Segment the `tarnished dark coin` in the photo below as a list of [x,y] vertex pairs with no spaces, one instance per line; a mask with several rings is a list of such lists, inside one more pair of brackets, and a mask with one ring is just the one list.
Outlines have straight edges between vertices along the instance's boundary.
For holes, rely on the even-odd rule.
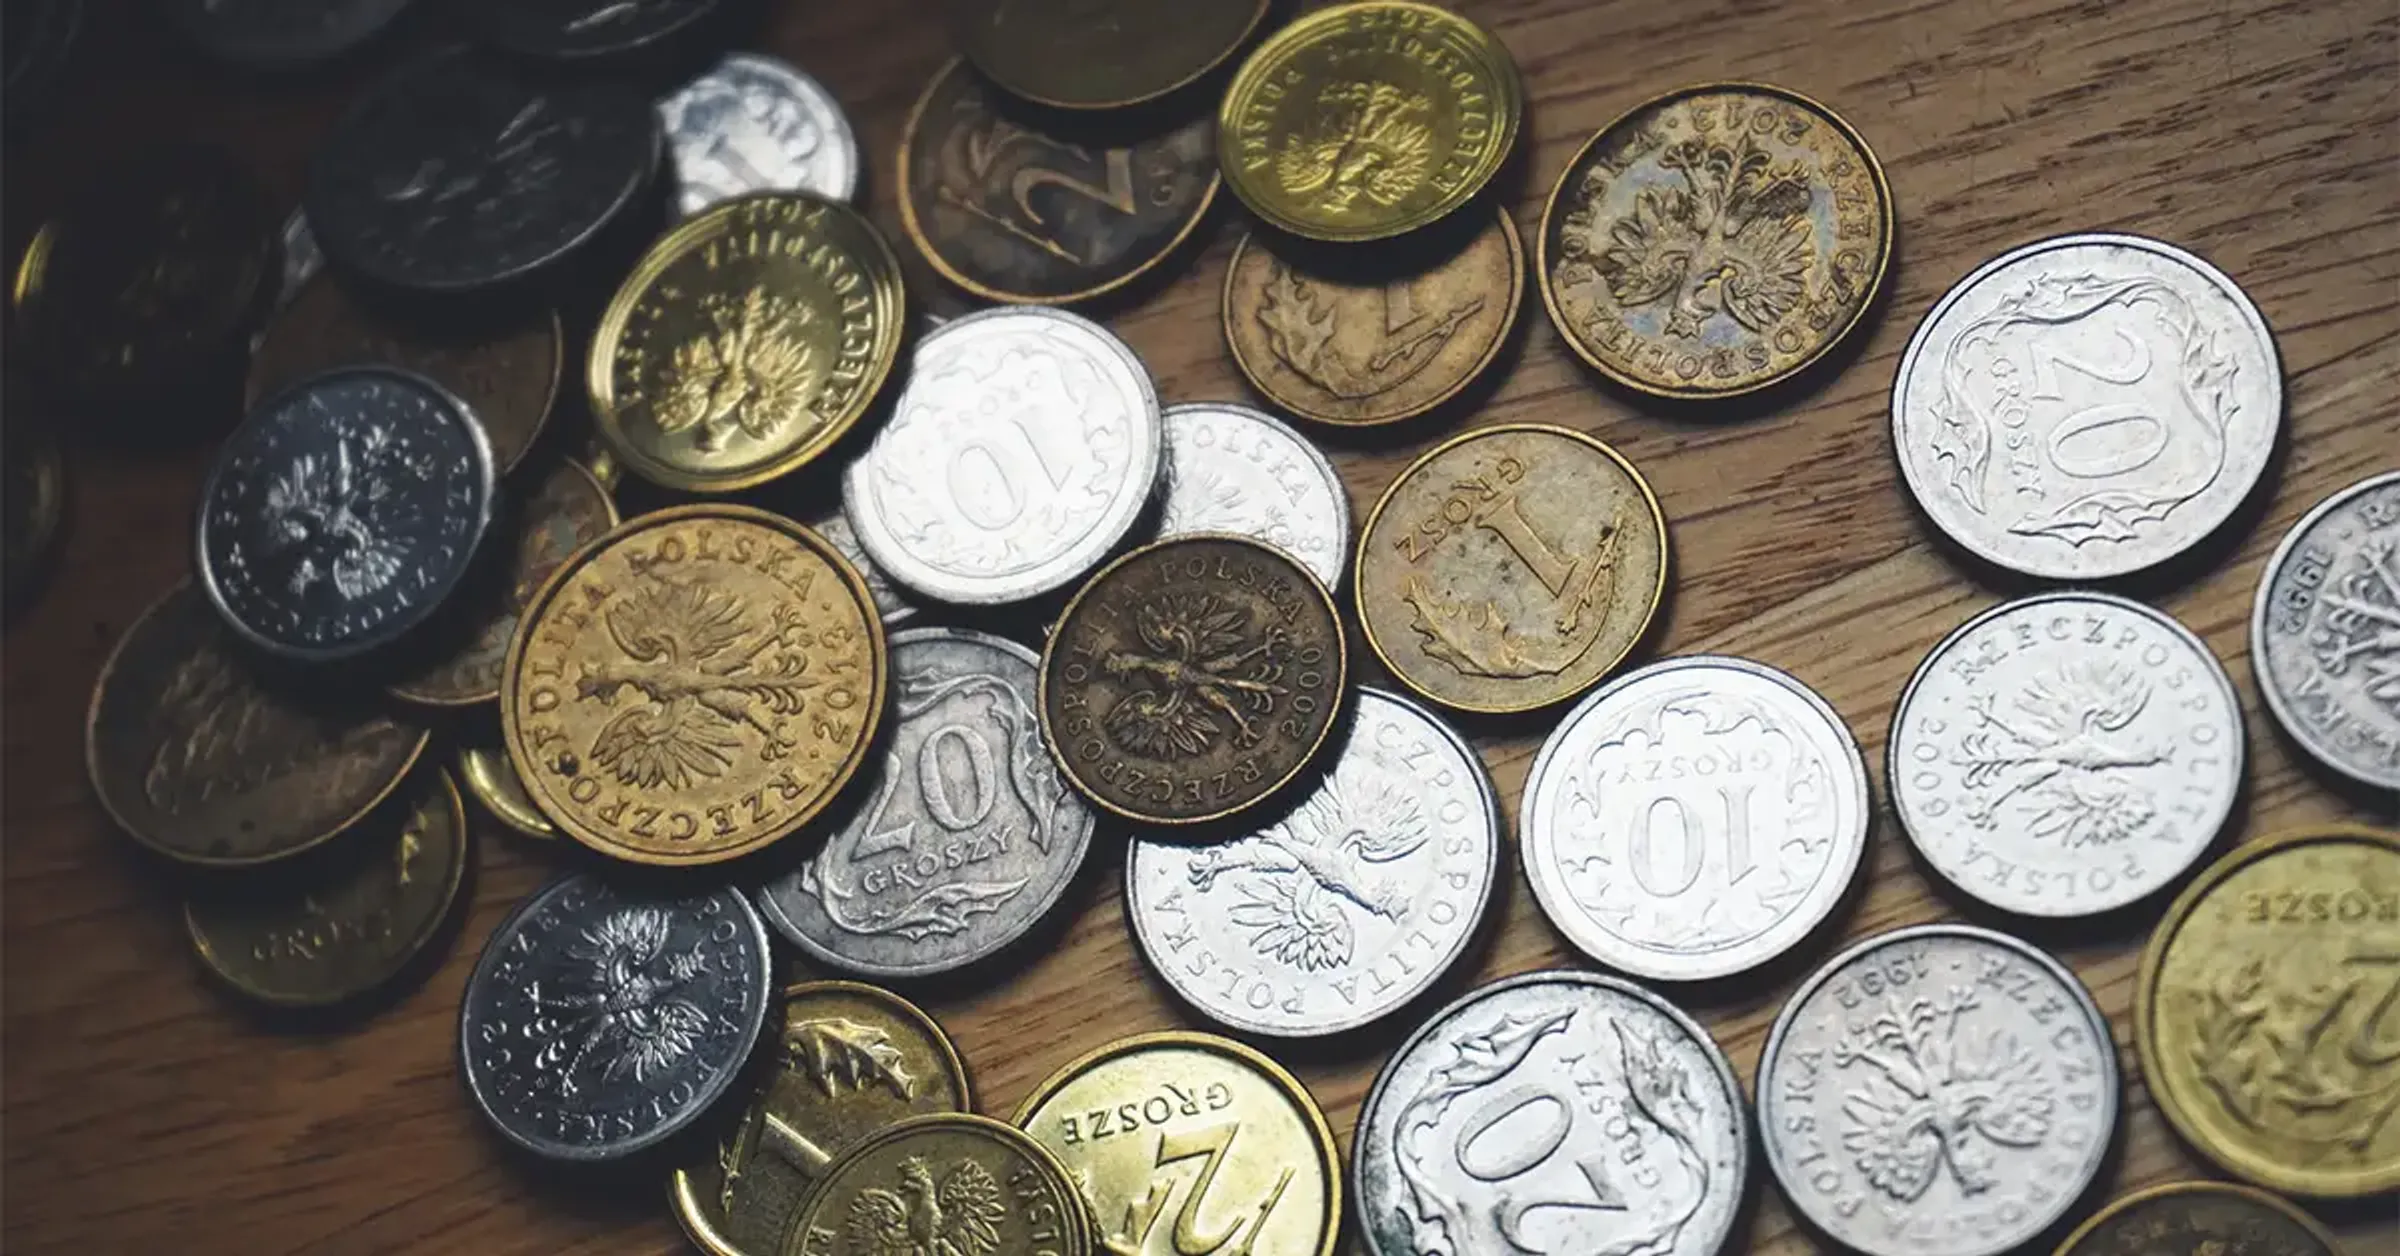
[[2058,1248],[2055,1256],[2340,1256],[2341,1246],[2321,1224],[2286,1200],[2256,1188],[2213,1181],[2182,1181],[2161,1184],[2120,1197],[2076,1229]]
[[0,119],[13,129],[41,111],[61,79],[84,24],[84,0],[7,0],[0,4]]
[[63,532],[66,504],[66,465],[57,434],[47,426],[21,418],[0,425],[0,507],[5,524],[0,527],[0,585],[7,608],[21,607],[47,574]]
[[857,138],[839,104],[820,82],[781,60],[750,53],[732,53],[658,102],[658,111],[676,172],[678,210],[687,217],[723,201],[760,192],[802,191],[845,203],[856,198],[862,165]]
[[338,58],[383,32],[414,0],[166,0],[165,13],[192,42],[211,57],[247,69],[278,71],[305,68]]
[[1101,570],[1071,600],[1044,650],[1039,697],[1044,738],[1072,784],[1101,807],[1137,822],[1175,826],[1224,819],[1257,804],[1299,776],[1325,747],[1345,691],[1348,646],[1332,596],[1315,576],[1284,552],[1240,536],[1201,534],[1162,541],[1127,554]]
[[722,17],[734,0],[479,0],[464,7],[474,26],[488,42],[514,52],[550,60],[575,61],[643,54],[684,41]]
[[1033,102],[1067,109],[1116,109],[1152,100],[1193,82],[1230,57],[1249,37],[1269,10],[1268,0],[1183,0],[1174,4],[1151,0],[949,0],[953,30],[961,48],[980,71],[1009,93]]

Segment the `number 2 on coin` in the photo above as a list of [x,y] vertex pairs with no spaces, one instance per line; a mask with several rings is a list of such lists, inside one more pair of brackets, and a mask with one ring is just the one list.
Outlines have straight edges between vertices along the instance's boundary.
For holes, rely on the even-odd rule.
[[[1162,1170],[1175,1163],[1198,1158],[1202,1164],[1172,1222],[1170,1251],[1176,1256],[1249,1256],[1261,1230],[1294,1177],[1294,1170],[1287,1166],[1257,1205],[1216,1235],[1203,1235],[1198,1217],[1239,1126],[1237,1122],[1222,1122],[1195,1130],[1160,1134],[1153,1170]],[[1104,1237],[1104,1244],[1114,1256],[1142,1256],[1175,1191],[1175,1184],[1154,1179],[1142,1198],[1127,1207],[1125,1222],[1118,1232]]]

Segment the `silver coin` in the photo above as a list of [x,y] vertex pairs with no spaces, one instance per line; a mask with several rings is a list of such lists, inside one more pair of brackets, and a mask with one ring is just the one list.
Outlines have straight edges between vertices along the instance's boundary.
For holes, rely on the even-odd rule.
[[2179,878],[2208,850],[2230,816],[2242,777],[2244,746],[2239,703],[2231,682],[2204,643],[2163,613],[2122,598],[2097,593],[2055,593],[2006,602],[1971,619],[1932,649],[1900,697],[1888,743],[1887,782],[1897,816],[1925,860],[1957,889],[2006,912],[2052,918],[2093,915],[2136,903]]
[[1251,407],[1231,403],[1205,402],[1173,405],[1165,409],[1165,463],[1162,471],[1160,537],[1206,532],[1236,533],[1265,541],[1293,555],[1332,588],[1339,588],[1352,539],[1348,492],[1337,471],[1315,445],[1283,423]]
[[814,520],[808,525],[822,536],[857,569],[885,626],[896,627],[915,617],[918,608],[909,602],[864,552],[845,513],[837,509]]
[[889,422],[845,476],[845,508],[866,552],[897,583],[930,598],[951,603],[998,604],[1032,599],[1075,583],[1126,538],[1148,504],[1162,463],[1163,423],[1152,380],[1132,350],[1102,326],[1063,310],[1021,306],[990,309],[952,320],[922,338]]
[[1228,843],[1199,844],[1136,836],[1127,852],[1125,910],[1135,938],[1153,966],[1182,999],[1210,1017],[1236,1029],[1276,1037],[1313,1037],[1352,1030],[1403,1007],[1439,980],[1467,949],[1488,909],[1499,877],[1501,829],[1496,793],[1478,755],[1456,732],[1415,702],[1385,691],[1362,687],[1350,729],[1329,773],[1304,802],[1269,828]]
[[1000,953],[1036,927],[1068,892],[1083,862],[1093,827],[1092,813],[1067,787],[1040,740],[1036,711],[1038,655],[1014,642],[965,629],[923,628],[899,632],[889,640],[899,718],[877,778],[866,783],[866,802],[804,867],[764,886],[759,903],[777,929],[817,961],[877,978],[920,978],[953,971]]
[[2253,669],[2270,711],[2303,750],[2322,764],[2372,787],[2400,792],[2400,471],[2373,476],[2340,491],[2312,509],[2286,536],[2267,565],[2256,595],[2249,634]]
[[547,1159],[588,1162],[621,1158],[655,1145],[697,1121],[736,1080],[764,1024],[772,985],[771,956],[763,923],[741,893],[729,887],[683,897],[644,894],[591,874],[572,874],[539,889],[494,930],[466,986],[461,1008],[461,1060],[468,1091],[483,1116],[511,1143]]
[[1746,1104],[1732,1067],[1705,1030],[1660,997],[1627,982],[1580,971],[1530,973],[1477,989],[1435,1015],[1388,1060],[1375,1081],[1358,1120],[1351,1171],[1361,1235],[1371,1256],[1513,1256],[1524,1253],[1709,1256],[1727,1246],[1743,1200],[1750,1147]]
[[1757,1070],[1758,1119],[1768,1164],[1794,1209],[1838,1244],[1874,1256],[1990,1256],[2016,1248],[2057,1222],[2101,1171],[2121,1101],[2110,1027],[2083,985],[2060,963],[2020,940],[1969,925],[1937,924],[1899,929],[1867,939],[1831,960],[1806,980],[1777,1017]]
[[2211,533],[2231,515],[2265,471],[2282,426],[2283,389],[2276,344],[2257,308],[2229,277],[2185,250],[2134,235],[2087,234],[2056,237],[2016,249],[1976,269],[1947,293],[1921,323],[1901,359],[1891,400],[1894,441],[1905,481],[1931,520],[1964,549],[1999,566],[2045,579],[2086,580],[2125,575],[2172,559]]
[[1774,668],[1735,657],[1691,656],[1656,663],[1615,679],[1580,702],[1544,742],[1524,787],[1519,839],[1527,878],[1543,911],[1569,941],[1603,964],[1651,980],[1692,981],[1725,977],[1771,961],[1812,932],[1839,903],[1860,866],[1871,815],[1868,779],[1855,741],[1832,707],[1801,682]]
[[666,97],[657,106],[678,181],[678,210],[686,218],[722,201],[762,192],[803,191],[846,202],[856,195],[861,165],[857,141],[848,119],[829,91],[820,82],[783,61],[753,53],[732,53]]
[[[324,259],[303,209],[295,207],[282,228],[282,270],[275,306],[278,310],[290,304],[305,284],[323,269]],[[264,334],[263,329],[253,339],[253,347]]]

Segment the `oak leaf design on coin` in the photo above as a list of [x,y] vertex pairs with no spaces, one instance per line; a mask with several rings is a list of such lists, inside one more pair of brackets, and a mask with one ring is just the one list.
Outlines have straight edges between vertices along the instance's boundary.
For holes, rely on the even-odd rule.
[[636,704],[612,717],[594,735],[591,758],[633,788],[685,789],[697,778],[720,778],[732,764],[731,753],[743,743],[735,732],[747,724],[763,738],[760,756],[772,762],[794,749],[779,727],[780,718],[800,714],[818,680],[807,675],[810,638],[800,609],[780,602],[770,608],[768,625],[754,628],[742,599],[695,583],[660,579],[639,585],[602,615],[606,631],[626,660],[621,666],[585,667],[577,682],[578,697],[613,707],[630,690]]
[[[2194,1039],[2187,1055],[2197,1074],[2230,1117],[2271,1137],[2320,1146],[2339,1146],[2363,1155],[2400,1107],[2400,1055],[2362,1029],[2346,1051],[2324,1049],[2326,1028],[2337,1023],[2343,1005],[2360,994],[2357,979],[2324,984],[2302,995],[2268,991],[2264,962],[2255,959],[2239,966],[2217,968],[2211,985],[2176,992],[2191,1010]],[[2400,984],[2387,986],[2383,1007],[2393,1007]],[[2351,965],[2331,966],[2338,973]]]
[[671,929],[669,914],[657,907],[637,906],[620,908],[585,930],[567,954],[577,963],[567,990],[547,994],[537,980],[527,994],[544,1019],[533,1030],[550,1030],[535,1057],[536,1067],[556,1070],[559,1093],[573,1096],[582,1087],[578,1077],[595,1053],[601,1054],[600,1077],[604,1083],[629,1075],[642,1084],[668,1072],[694,1050],[711,1017],[682,992],[709,970],[702,939],[676,955],[664,954]]
[[262,515],[275,548],[267,556],[285,565],[287,591],[298,597],[327,582],[345,601],[363,599],[388,585],[400,573],[402,561],[376,527],[390,492],[386,476],[407,474],[413,469],[404,451],[397,450],[389,432],[370,430],[358,434],[356,450],[348,437],[337,438],[331,451],[300,455],[267,485]]
[[729,427],[736,425],[753,440],[766,441],[811,420],[810,402],[818,382],[811,349],[797,334],[813,317],[807,305],[752,287],[737,307],[726,294],[713,293],[703,299],[702,308],[716,329],[675,348],[654,413],[660,431],[672,434],[695,428],[694,447],[710,453],[720,449]]
[[837,1016],[793,1020],[785,1026],[782,1043],[786,1069],[812,1079],[826,1096],[833,1097],[843,1086],[858,1092],[880,1085],[904,1102],[915,1096],[916,1082],[907,1069],[905,1058],[884,1029]]
[[1971,789],[1998,788],[1970,804],[1966,814],[1979,828],[1992,829],[2001,822],[2003,805],[2020,794],[2031,794],[2038,805],[2028,824],[2035,836],[2059,838],[2069,848],[2120,844],[2139,835],[2159,817],[2157,799],[2126,771],[2159,765],[2171,758],[2171,749],[2134,740],[2126,731],[2147,707],[2153,690],[2139,673],[2119,662],[2071,662],[2030,680],[2015,696],[2016,713],[2005,718],[1994,713],[1993,696],[1981,693],[1968,705],[1979,725],[1965,735],[1952,757],[1964,770],[1963,783]]
[[1425,182],[1431,162],[1434,133],[1421,118],[1433,112],[1432,99],[1389,83],[1353,80],[1330,83],[1318,92],[1315,133],[1287,135],[1276,162],[1276,175],[1285,192],[1320,212],[1346,213],[1361,196],[1382,208],[1398,204]]
[[[1767,333],[1806,296],[1807,278],[1816,264],[1816,244],[1809,217],[1812,195],[1806,171],[1797,159],[1778,167],[1746,130],[1735,143],[1692,137],[1663,149],[1658,164],[1682,177],[1685,187],[1659,186],[1642,189],[1630,214],[1611,220],[1594,265],[1621,308],[1647,306],[1672,297],[1664,334],[1697,341],[1710,316],[1721,311],[1754,333]],[[1602,233],[1595,216],[1610,176],[1596,170],[1588,178],[1601,189],[1568,217],[1569,230],[1581,231],[1597,245]]]
[[1132,621],[1146,652],[1117,648],[1100,660],[1103,672],[1148,684],[1117,699],[1101,719],[1114,740],[1130,754],[1163,759],[1198,756],[1226,733],[1225,721],[1232,723],[1231,744],[1239,749],[1257,745],[1263,736],[1259,729],[1290,690],[1281,681],[1293,640],[1280,624],[1269,623],[1255,633],[1249,611],[1206,592],[1166,592],[1138,603]]
[[1995,1147],[2034,1148],[2047,1138],[2056,1101],[2039,1057],[2026,1050],[2013,1034],[1997,1030],[1983,1044],[1956,1039],[1959,1018],[1979,1004],[1972,989],[1955,986],[1939,999],[1887,997],[1885,1010],[1851,1029],[1831,1047],[1835,1067],[1847,1071],[1858,1065],[1871,1070],[1842,1107],[1848,1122],[1841,1141],[1868,1182],[1894,1199],[1913,1203],[1945,1169],[1969,1197],[1990,1189],[2000,1180],[1993,1172]]
[[1339,330],[1338,310],[1319,301],[1311,284],[1280,261],[1269,259],[1270,273],[1256,317],[1275,356],[1304,380],[1338,399],[1353,401],[1378,396],[1408,381],[1437,359],[1465,322],[1483,310],[1487,298],[1480,293],[1439,312],[1417,312],[1405,280],[1384,287],[1385,330],[1377,349],[1361,363],[1343,358],[1334,344]]
[[[1518,553],[1538,580],[1556,599],[1552,619],[1532,632],[1520,632],[1490,599],[1475,607],[1443,599],[1431,591],[1421,577],[1411,576],[1401,598],[1413,611],[1412,627],[1423,640],[1425,653],[1464,674],[1502,679],[1522,679],[1556,675],[1579,661],[1598,640],[1610,617],[1605,612],[1613,593],[1623,528],[1620,516],[1604,522],[1590,550],[1578,559],[1562,555],[1524,523],[1513,496],[1482,502],[1468,522],[1527,544]],[[1512,519],[1495,518],[1505,509]]]
[[1008,1216],[999,1182],[980,1164],[971,1160],[960,1161],[936,1183],[925,1157],[911,1155],[900,1161],[898,1191],[866,1186],[852,1201],[846,1223],[848,1250],[864,1256],[990,1256],[1000,1248],[1000,1223]]
[[2326,611],[2309,643],[2323,672],[2336,677],[2348,675],[2354,662],[2360,664],[2365,676],[2362,693],[2400,714],[2400,533],[2370,537],[2359,545],[2355,569],[2339,574],[2319,599]]
[[1417,799],[1384,780],[1368,784],[1354,797],[1336,772],[1293,815],[1258,834],[1201,852],[1187,872],[1191,883],[1204,891],[1228,873],[1244,873],[1241,889],[1246,901],[1231,908],[1231,919],[1252,932],[1251,943],[1259,953],[1301,971],[1318,973],[1350,962],[1356,937],[1346,904],[1395,922],[1409,914],[1409,892],[1375,874],[1374,868],[1412,855],[1432,837],[1428,820]]

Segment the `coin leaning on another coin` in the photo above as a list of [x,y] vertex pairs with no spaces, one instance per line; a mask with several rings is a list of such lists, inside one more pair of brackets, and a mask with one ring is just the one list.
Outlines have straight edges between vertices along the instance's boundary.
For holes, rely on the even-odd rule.
[[1219,401],[1171,405],[1164,410],[1165,456],[1161,470],[1159,536],[1163,538],[1199,532],[1225,532],[1257,537],[1299,559],[1331,589],[1340,587],[1352,544],[1348,490],[1323,451],[1281,422],[1246,406]]

